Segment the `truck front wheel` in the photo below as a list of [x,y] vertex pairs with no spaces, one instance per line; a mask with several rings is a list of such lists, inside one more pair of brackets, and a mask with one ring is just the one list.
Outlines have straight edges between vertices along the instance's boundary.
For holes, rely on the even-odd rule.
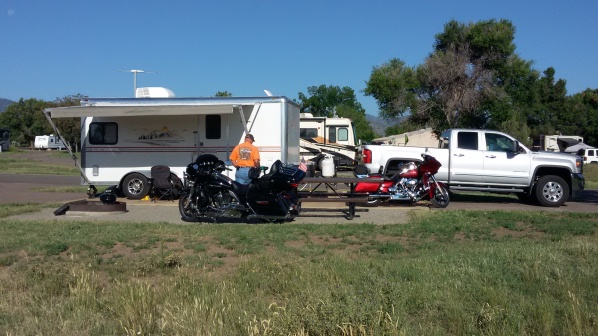
[[148,179],[142,174],[136,173],[132,173],[126,177],[123,181],[122,186],[122,190],[125,196],[130,199],[137,200],[141,199],[147,195],[150,191],[150,187]]
[[536,199],[540,205],[548,207],[557,207],[562,205],[568,200],[569,194],[569,187],[565,180],[560,177],[552,175],[548,175],[540,178],[537,182],[535,188],[535,193]]

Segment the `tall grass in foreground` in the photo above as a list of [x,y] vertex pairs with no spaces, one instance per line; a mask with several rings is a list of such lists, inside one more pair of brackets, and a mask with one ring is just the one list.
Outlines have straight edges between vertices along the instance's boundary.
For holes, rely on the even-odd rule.
[[597,334],[598,310],[598,250],[596,230],[598,220],[594,214],[460,211],[450,212],[416,212],[410,225],[189,225],[122,223],[0,221],[0,333],[10,335],[44,334],[49,335],[155,335],[452,335],[475,334],[496,335]]

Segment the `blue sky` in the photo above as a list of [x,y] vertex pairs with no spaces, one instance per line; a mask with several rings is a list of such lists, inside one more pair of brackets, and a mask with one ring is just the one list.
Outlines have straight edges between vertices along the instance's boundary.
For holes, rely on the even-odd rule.
[[99,1],[79,0],[0,0],[0,97],[13,100],[33,98],[48,100],[79,93],[93,97],[133,97],[133,74],[118,71],[136,69],[155,72],[137,75],[137,86],[161,86],[169,88],[179,97],[213,96],[217,91],[228,91],[237,96],[264,96],[263,89],[294,99],[310,86],[329,85],[352,87],[368,114],[378,115],[375,99],[364,96],[362,92],[374,66],[379,66],[393,58],[403,59],[410,66],[420,65],[432,50],[435,34],[442,32],[444,24],[452,19],[465,23],[493,19],[510,19],[517,29],[515,37],[516,51],[522,58],[534,61],[534,69],[543,70],[550,66],[555,68],[557,78],[566,79],[569,95],[590,88],[598,88],[598,0],[494,1],[463,1],[459,0],[427,1],[324,1],[179,0],[166,1],[106,0]]

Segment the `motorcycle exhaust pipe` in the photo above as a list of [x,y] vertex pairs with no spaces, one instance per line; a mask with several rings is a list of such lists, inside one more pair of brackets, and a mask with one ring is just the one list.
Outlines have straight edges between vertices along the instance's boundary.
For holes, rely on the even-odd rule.
[[389,194],[370,194],[366,197],[379,198],[390,198],[393,196]]

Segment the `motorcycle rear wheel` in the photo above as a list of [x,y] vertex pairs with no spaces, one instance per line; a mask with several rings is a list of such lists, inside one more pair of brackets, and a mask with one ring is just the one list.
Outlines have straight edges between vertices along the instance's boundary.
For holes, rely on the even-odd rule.
[[443,186],[439,187],[441,188],[437,188],[436,187],[434,196],[430,200],[432,204],[435,208],[445,208],[449,205],[450,199],[448,190]]

